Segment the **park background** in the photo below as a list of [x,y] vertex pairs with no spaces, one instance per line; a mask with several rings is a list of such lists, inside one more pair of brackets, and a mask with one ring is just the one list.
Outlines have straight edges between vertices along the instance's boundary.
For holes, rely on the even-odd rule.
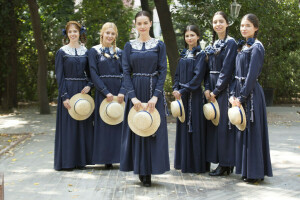
[[[212,27],[211,22],[213,14],[217,11],[222,10],[230,16],[230,6],[233,1],[229,0],[131,0],[19,0],[0,0],[1,9],[0,36],[1,45],[0,80],[0,112],[5,113],[10,112],[20,104],[36,102],[39,106],[39,113],[44,114],[50,113],[49,105],[56,102],[58,94],[55,76],[55,53],[62,45],[62,30],[68,20],[75,20],[87,27],[87,49],[99,43],[99,32],[102,25],[108,21],[116,23],[119,31],[117,46],[122,49],[126,42],[135,38],[134,23],[134,14],[141,9],[157,12],[162,33],[158,38],[164,41],[167,47],[168,63],[168,73],[165,90],[170,93],[172,85],[172,78],[175,72],[180,51],[184,46],[182,33],[184,28],[190,24],[197,24],[201,31],[201,38],[209,44],[212,38]],[[242,39],[239,30],[239,24],[242,17],[248,13],[255,13],[260,20],[260,25],[258,38],[263,44],[266,51],[264,64],[262,73],[259,77],[259,81],[265,90],[268,104],[300,103],[300,41],[300,2],[295,0],[237,0],[241,7],[239,15],[236,19],[230,18],[233,23],[229,28],[229,35],[237,40]],[[158,27],[155,21],[154,26]]]

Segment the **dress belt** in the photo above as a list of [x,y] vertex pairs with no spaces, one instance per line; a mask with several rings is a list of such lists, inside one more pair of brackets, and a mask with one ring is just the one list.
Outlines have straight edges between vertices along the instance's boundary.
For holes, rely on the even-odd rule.
[[87,81],[87,79],[85,78],[65,78],[65,80],[74,81]]
[[[193,133],[192,122],[192,93],[191,91],[189,96],[188,97],[189,106],[188,104],[189,108],[188,107],[189,114],[189,119],[188,124],[187,122],[189,128],[188,132],[191,133]],[[185,88],[187,87],[186,84],[180,83],[179,81],[179,86],[183,86],[181,87]]]
[[211,71],[208,73],[213,74],[219,74],[221,72],[219,71]]
[[122,79],[123,78],[123,74],[119,75],[102,75],[98,76],[101,78],[118,78]]

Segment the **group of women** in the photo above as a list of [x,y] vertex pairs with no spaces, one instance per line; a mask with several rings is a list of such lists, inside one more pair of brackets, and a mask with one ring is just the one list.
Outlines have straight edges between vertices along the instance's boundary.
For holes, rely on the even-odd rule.
[[[118,31],[114,23],[105,23],[100,32],[100,44],[95,46],[88,50],[81,44],[85,42],[85,28],[77,22],[71,21],[67,23],[65,31],[64,46],[59,49],[56,55],[55,69],[59,90],[57,113],[54,168],[60,170],[84,169],[86,165],[105,164],[105,168],[111,169],[114,163],[120,163],[120,171],[132,171],[139,176],[139,180],[147,187],[151,186],[151,175],[163,173],[170,170],[167,127],[167,110],[163,87],[167,72],[166,48],[164,42],[150,37],[149,31],[152,24],[151,15],[146,11],[139,11],[135,17],[135,25],[139,34],[137,39],[127,42],[123,51],[116,46]],[[257,38],[258,28],[258,18],[252,14],[245,15],[242,19],[240,28],[242,36],[248,41],[237,44],[233,38],[228,35],[228,18],[223,12],[216,12],[212,20],[213,30],[213,43],[203,52],[199,46],[200,32],[196,25],[188,25],[184,32],[185,49],[181,53],[174,79],[173,94],[174,98],[182,101],[185,113],[185,121],[177,119],[174,168],[179,169],[184,173],[203,173],[209,171],[210,176],[219,176],[232,173],[234,166],[237,174],[241,174],[244,181],[253,182],[264,179],[264,176],[272,176],[265,103],[263,91],[257,80],[262,68],[264,55],[264,47]],[[148,137],[143,137],[133,132],[128,124],[128,114],[131,109],[140,110],[147,110],[150,114],[156,109],[160,116],[160,125],[154,134]],[[70,98],[77,93],[90,94],[91,87],[95,87],[95,109],[94,114],[84,120],[75,120],[67,113],[71,109]],[[124,121],[116,125],[105,123],[99,114],[99,108],[102,101],[112,102],[114,100],[121,104],[125,102]],[[244,131],[237,130],[230,122],[228,118],[228,109],[232,106],[245,107],[247,124]],[[220,111],[219,121],[217,125],[204,118],[203,105],[208,102],[218,102]],[[219,163],[218,167],[210,172],[210,163]],[[204,82],[205,92],[202,91],[201,82]]]

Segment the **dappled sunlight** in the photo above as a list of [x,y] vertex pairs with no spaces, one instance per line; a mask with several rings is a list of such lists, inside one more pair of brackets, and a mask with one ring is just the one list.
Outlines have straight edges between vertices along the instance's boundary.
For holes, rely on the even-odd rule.
[[4,119],[2,118],[1,120],[0,129],[11,128],[20,128],[29,123],[28,121],[24,121],[20,119]]

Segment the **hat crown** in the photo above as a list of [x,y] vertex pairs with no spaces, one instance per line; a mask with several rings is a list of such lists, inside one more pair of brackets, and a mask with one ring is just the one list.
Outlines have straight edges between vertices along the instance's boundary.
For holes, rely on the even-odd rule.
[[214,108],[212,103],[208,103],[203,106],[203,111],[206,119],[209,120],[215,119],[216,115],[216,109]]
[[79,99],[75,102],[74,107],[74,109],[77,114],[80,115],[84,116],[89,114],[92,108],[92,106],[90,102],[88,100],[84,99]]
[[145,130],[151,127],[153,121],[152,117],[150,113],[146,111],[140,111],[134,115],[133,119],[133,123],[136,128],[140,130]]
[[106,107],[106,114],[111,118],[116,119],[120,117],[121,117],[124,112],[124,110],[122,106],[118,103],[114,102],[109,103]]
[[174,100],[176,101],[171,102],[171,112],[174,118],[175,117],[182,116],[182,109],[181,105],[182,106],[179,100]]
[[242,116],[240,110],[240,108],[238,107],[233,107],[228,110],[228,115],[231,123],[235,125],[241,124],[241,120]]

